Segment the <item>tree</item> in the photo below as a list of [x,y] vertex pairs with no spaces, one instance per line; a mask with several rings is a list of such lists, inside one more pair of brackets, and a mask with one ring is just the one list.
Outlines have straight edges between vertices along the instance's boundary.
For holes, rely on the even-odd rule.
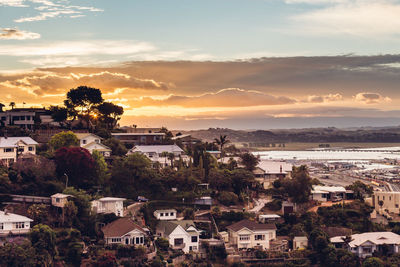
[[79,146],[79,141],[76,135],[71,131],[63,131],[52,136],[49,142],[50,148],[51,146],[52,151],[55,151],[63,147],[66,147]]
[[238,196],[234,193],[233,192],[221,191],[218,197],[218,201],[222,203],[222,204],[227,206],[232,205],[233,205],[237,204],[238,200]]
[[95,163],[89,151],[83,148],[79,147],[72,147],[70,148],[62,147],[55,152],[55,159],[57,166],[57,172],[60,178],[61,177],[67,176],[70,184],[79,188],[88,189],[92,186],[98,185],[99,181],[95,179],[96,177]]
[[224,146],[230,142],[227,138],[227,135],[220,135],[220,137],[214,139],[215,143],[219,146],[221,154],[221,159],[223,158],[224,154],[224,149],[223,151]]
[[41,223],[45,222],[48,215],[48,210],[45,204],[32,204],[28,209],[28,214],[35,222],[36,223]]
[[162,238],[157,238],[156,242],[155,242],[158,248],[163,251],[167,251],[169,247],[169,243],[168,239]]
[[38,263],[40,263],[40,266],[52,266],[53,264],[54,258],[57,254],[56,243],[56,237],[55,233],[48,225],[38,224],[33,227],[29,235],[30,240],[38,258]]
[[61,126],[63,126],[65,122],[68,118],[68,109],[65,107],[54,106],[50,106],[49,111],[50,109],[52,119],[56,122],[60,123]]
[[27,239],[21,244],[16,243],[18,242],[8,243],[8,242],[1,246],[0,247],[0,266],[11,266],[15,267],[36,266],[41,266],[37,264],[35,250]]
[[363,262],[362,267],[384,267],[384,262],[380,259],[375,257],[371,257],[367,259]]
[[10,106],[12,110],[14,109],[16,105],[15,102],[10,102],[9,106]]
[[97,178],[98,182],[100,185],[104,185],[108,180],[109,178],[108,167],[102,154],[96,150],[94,150],[92,154],[92,157],[94,161],[95,167],[95,171]]
[[364,195],[372,195],[373,193],[373,187],[366,184],[360,181],[355,181],[354,183],[346,187],[347,190],[351,190],[354,192],[354,196],[355,198],[360,200],[364,200]]
[[194,209],[190,208],[185,208],[183,211],[184,219],[187,220],[194,220],[195,214]]
[[104,141],[103,140],[103,144],[107,146],[112,150],[112,154],[116,156],[125,156],[128,151],[124,144],[122,144],[119,140],[114,138],[111,138]]
[[259,157],[254,156],[252,153],[248,153],[248,152],[240,155],[241,164],[243,164],[247,170],[252,171],[255,169],[258,164],[260,160]]
[[0,112],[3,112],[3,108],[6,106],[4,104],[0,103]]
[[103,103],[97,106],[97,109],[100,114],[100,119],[106,124],[108,129],[112,129],[116,126],[118,121],[120,120],[122,115],[123,115],[124,111],[123,107],[114,104],[110,102],[103,102]]
[[95,117],[94,111],[95,107],[103,102],[102,94],[100,89],[93,88],[85,86],[80,86],[70,90],[67,94],[67,98],[64,102],[65,106],[73,112],[77,114],[83,118],[86,122],[89,129],[89,124],[91,120]]

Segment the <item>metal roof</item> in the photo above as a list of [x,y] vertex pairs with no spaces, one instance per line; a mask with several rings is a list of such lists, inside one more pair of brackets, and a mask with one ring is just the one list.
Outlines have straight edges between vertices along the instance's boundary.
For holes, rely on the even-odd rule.
[[38,145],[38,143],[30,137],[0,137],[0,147],[17,147],[17,143],[21,141],[28,145]]

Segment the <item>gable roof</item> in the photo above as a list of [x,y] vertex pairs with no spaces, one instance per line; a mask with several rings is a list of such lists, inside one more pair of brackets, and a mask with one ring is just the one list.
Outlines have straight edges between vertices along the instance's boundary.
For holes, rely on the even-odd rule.
[[237,232],[244,228],[246,228],[252,231],[269,230],[276,230],[276,228],[275,224],[262,224],[252,221],[245,219],[231,225],[226,228],[229,230],[233,230],[231,231]]
[[[367,233],[357,234],[351,235],[352,240],[349,244],[350,247],[357,247],[363,244],[368,241],[377,245],[388,244],[400,244],[400,235],[396,234],[392,232],[369,232]],[[344,236],[337,236],[332,238],[331,237],[331,242],[334,243],[342,243],[344,242],[342,238],[344,238]]]
[[63,198],[74,197],[71,195],[61,193],[57,193],[50,196],[53,198]]
[[20,141],[24,142],[27,145],[38,145],[38,143],[30,137],[0,137],[0,147],[17,147],[17,143]]
[[120,237],[136,229],[144,233],[145,233],[145,230],[141,227],[135,223],[134,223],[132,219],[127,217],[125,217],[118,219],[108,224],[101,229],[104,234],[105,237]]
[[150,153],[154,152],[153,153],[161,154],[162,152],[166,152],[170,153],[177,152],[181,153],[184,152],[179,146],[175,145],[139,145],[132,148],[130,152],[135,152]]
[[0,211],[0,223],[4,223],[9,222],[9,223],[16,222],[32,222],[33,220],[27,217],[20,215],[11,213],[7,213],[7,215],[4,211]]
[[103,144],[99,143],[97,143],[93,141],[94,142],[91,142],[83,146],[83,148],[87,148],[86,149],[90,148],[90,146],[94,145],[103,147],[101,148],[103,149],[99,149],[97,148],[93,150],[104,151],[112,151],[111,148],[110,148],[107,146]]
[[178,226],[181,226],[185,231],[191,226],[195,227],[195,225],[193,221],[191,220],[182,220],[180,221],[161,221],[157,224],[157,228],[160,229],[164,230],[164,234],[166,235],[170,235]]
[[95,136],[93,137],[100,139],[100,140],[104,139],[94,134],[90,133],[74,133],[77,137],[79,140],[84,139],[86,137],[92,135],[90,136]]

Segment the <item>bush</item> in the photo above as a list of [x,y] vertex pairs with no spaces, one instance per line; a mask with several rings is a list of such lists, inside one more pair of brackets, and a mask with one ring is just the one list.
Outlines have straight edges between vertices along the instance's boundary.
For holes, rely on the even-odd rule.
[[235,205],[238,201],[238,197],[235,193],[231,192],[224,191],[220,193],[218,197],[218,201],[224,205],[228,205],[227,206],[231,205]]
[[282,201],[277,199],[274,200],[266,204],[266,206],[269,210],[276,211],[280,210],[282,207]]
[[169,247],[169,241],[167,239],[163,238],[159,238],[156,240],[156,244],[159,249],[165,251],[167,251]]

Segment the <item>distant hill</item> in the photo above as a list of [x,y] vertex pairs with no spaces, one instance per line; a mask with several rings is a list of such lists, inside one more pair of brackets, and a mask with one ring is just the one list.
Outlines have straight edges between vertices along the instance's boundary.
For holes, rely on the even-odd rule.
[[286,143],[293,142],[328,143],[335,142],[374,143],[393,143],[400,142],[400,127],[376,128],[366,128],[340,129],[332,127],[330,128],[291,129],[279,130],[252,130],[248,131],[240,130],[235,130],[223,128],[210,128],[206,130],[199,130],[185,131],[181,133],[189,134],[206,141],[212,141],[221,135],[227,135],[231,142],[262,143]]

